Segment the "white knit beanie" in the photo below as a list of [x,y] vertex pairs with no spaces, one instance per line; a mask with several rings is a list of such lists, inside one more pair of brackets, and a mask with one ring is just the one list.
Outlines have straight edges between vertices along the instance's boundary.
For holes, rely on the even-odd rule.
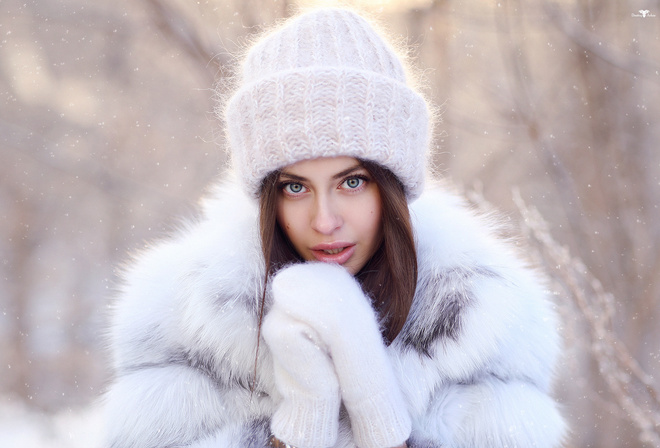
[[348,156],[376,162],[392,171],[404,185],[407,198],[414,199],[421,193],[425,177],[429,130],[429,115],[425,100],[407,84],[403,66],[397,55],[364,18],[349,10],[335,9],[319,9],[296,17],[257,42],[248,53],[243,63],[241,85],[229,101],[225,113],[228,135],[234,168],[243,178],[250,193],[258,197],[262,180],[271,172],[302,160],[324,157]]

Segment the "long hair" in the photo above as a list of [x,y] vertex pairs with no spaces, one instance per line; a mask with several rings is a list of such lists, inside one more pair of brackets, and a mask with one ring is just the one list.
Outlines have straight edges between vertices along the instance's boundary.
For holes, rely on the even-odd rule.
[[[417,281],[417,261],[414,238],[407,202],[403,185],[392,172],[378,164],[372,162],[361,160],[361,165],[367,170],[379,189],[382,207],[382,243],[371,258],[355,276],[379,316],[382,334],[388,344],[394,340],[401,330],[408,316],[412,303]],[[262,183],[260,194],[260,231],[263,254],[266,268],[264,288],[259,307],[259,335],[263,318],[265,302],[267,281],[281,267],[292,262],[302,261],[283,231],[277,222],[277,204],[279,171],[275,171],[267,176]]]

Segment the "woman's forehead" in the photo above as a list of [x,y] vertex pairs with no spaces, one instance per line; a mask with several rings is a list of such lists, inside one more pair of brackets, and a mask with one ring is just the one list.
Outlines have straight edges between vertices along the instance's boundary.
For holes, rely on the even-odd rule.
[[281,174],[286,175],[291,175],[299,177],[333,177],[362,168],[361,162],[357,158],[346,156],[341,156],[337,157],[327,157],[305,160],[286,166],[281,170]]

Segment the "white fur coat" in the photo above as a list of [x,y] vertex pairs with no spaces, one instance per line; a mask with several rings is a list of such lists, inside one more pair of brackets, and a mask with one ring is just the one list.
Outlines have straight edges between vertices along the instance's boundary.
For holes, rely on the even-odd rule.
[[[270,420],[281,398],[274,387],[271,356],[265,343],[259,344],[256,391],[249,391],[254,378],[257,337],[257,305],[263,289],[263,268],[258,233],[256,203],[231,181],[225,181],[204,204],[203,217],[170,239],[147,249],[125,270],[124,283],[113,307],[111,333],[115,378],[106,395],[108,448],[146,448],[189,447],[194,448],[265,447],[270,433]],[[408,446],[414,448],[459,447],[558,447],[566,429],[550,393],[552,374],[559,347],[556,318],[541,281],[484,222],[468,211],[458,198],[434,186],[410,206],[419,258],[419,281],[412,309],[403,330],[387,350],[413,424]],[[338,447],[355,447],[347,415],[341,412]]]

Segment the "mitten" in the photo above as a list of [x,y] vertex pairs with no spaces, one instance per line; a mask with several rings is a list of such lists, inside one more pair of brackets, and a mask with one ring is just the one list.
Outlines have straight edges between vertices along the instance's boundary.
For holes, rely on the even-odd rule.
[[341,266],[325,263],[303,263],[290,266],[279,271],[272,282],[273,308],[313,328],[329,350],[337,376],[344,404],[349,414],[356,444],[361,448],[378,448],[398,446],[404,442],[410,434],[411,424],[406,405],[389,361],[373,308],[355,279]]
[[273,356],[275,384],[284,399],[271,419],[271,430],[277,438],[293,446],[308,448],[326,448],[334,445],[337,438],[340,400],[339,387],[333,365],[326,350],[315,331],[306,324],[297,320],[276,308],[266,315],[262,328],[262,334]]

